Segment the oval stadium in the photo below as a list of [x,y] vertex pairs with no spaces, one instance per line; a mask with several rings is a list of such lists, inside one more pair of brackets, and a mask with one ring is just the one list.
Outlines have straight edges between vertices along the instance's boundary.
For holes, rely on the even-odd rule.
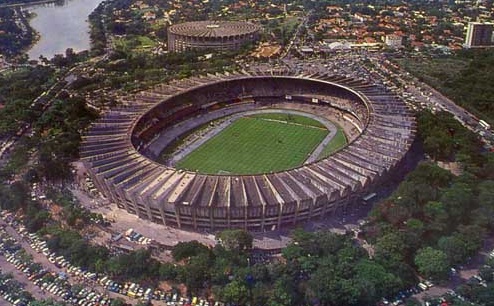
[[238,21],[194,21],[174,25],[168,28],[168,50],[172,52],[181,52],[194,49],[212,49],[217,51],[224,50],[236,50],[248,43],[253,42],[258,38],[260,27],[250,22]]
[[[325,216],[349,204],[358,202],[384,182],[402,165],[414,139],[416,126],[414,117],[402,100],[382,87],[365,81],[336,75],[300,74],[284,71],[244,71],[240,73],[195,77],[161,85],[125,99],[119,107],[109,111],[90,127],[83,137],[81,159],[89,176],[102,194],[121,208],[144,219],[174,227],[193,230],[219,230],[229,228],[241,228],[253,231],[263,231],[277,229]],[[296,164],[272,171],[233,172],[229,171],[210,172],[180,167],[171,159],[162,160],[162,152],[192,131],[213,125],[221,133],[229,128],[228,118],[243,118],[263,112],[293,114],[315,118],[321,122],[332,122],[341,128],[347,140],[347,145],[327,155],[313,154],[316,149],[311,148],[307,158]],[[328,139],[335,133],[326,131],[320,138]],[[237,156],[232,152],[228,157],[233,159]]]

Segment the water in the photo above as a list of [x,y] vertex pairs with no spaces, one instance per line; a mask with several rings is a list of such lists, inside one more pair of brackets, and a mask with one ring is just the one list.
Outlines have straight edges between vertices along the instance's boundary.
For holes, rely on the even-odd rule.
[[90,49],[89,29],[88,16],[103,0],[66,0],[60,5],[49,4],[26,7],[29,11],[34,12],[37,16],[30,21],[31,26],[39,33],[40,37],[39,41],[28,51],[29,58],[37,60],[42,55],[48,58],[52,58],[56,54],[65,54],[66,48],[71,48],[76,52]]

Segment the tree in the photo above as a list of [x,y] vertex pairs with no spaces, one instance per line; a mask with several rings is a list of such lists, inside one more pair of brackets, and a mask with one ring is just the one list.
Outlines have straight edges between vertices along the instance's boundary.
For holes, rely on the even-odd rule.
[[212,264],[211,259],[207,253],[203,253],[196,256],[190,258],[187,264],[184,269],[180,270],[181,275],[179,276],[184,282],[188,288],[193,294],[197,294],[206,284],[211,278],[211,273],[210,269]]
[[375,245],[375,254],[376,260],[386,262],[386,261],[397,262],[402,261],[406,255],[406,245],[404,241],[404,237],[401,233],[392,232],[378,238],[378,239]]
[[435,231],[440,233],[444,231],[448,226],[448,214],[444,204],[440,202],[436,201],[429,201],[424,207],[423,212],[427,222],[427,226],[429,230]]
[[245,283],[241,282],[237,280],[233,280],[233,281],[227,284],[221,291],[220,295],[223,301],[229,303],[233,303],[237,305],[246,305],[249,297],[248,289]]
[[186,242],[180,242],[172,248],[172,256],[175,261],[180,261],[200,254],[209,252],[209,248],[206,246],[195,240],[194,241]]
[[471,209],[474,199],[473,193],[470,187],[463,183],[454,183],[451,187],[446,190],[441,197],[441,202],[444,203],[446,209],[450,218],[450,223],[461,223],[462,220],[464,220],[467,211]]
[[427,248],[420,249],[417,253],[414,261],[417,266],[418,270],[422,276],[436,280],[441,280],[446,278],[448,274],[448,268],[449,268],[447,255],[443,251],[435,249],[431,247],[425,247]]
[[169,263],[162,263],[160,266],[159,270],[159,274],[162,279],[169,280],[175,279],[178,273],[176,268],[173,264]]
[[368,305],[375,304],[381,297],[390,295],[398,291],[402,284],[401,280],[393,274],[385,270],[384,267],[373,261],[366,259],[362,259],[357,265],[355,269],[356,272],[355,281],[358,282],[361,288],[361,292],[360,301],[361,301]]
[[113,306],[122,306],[126,305],[124,300],[121,298],[117,298],[113,299],[110,305]]
[[490,180],[481,182],[478,186],[478,193],[477,202],[479,206],[478,209],[473,212],[473,218],[476,224],[487,227],[494,228],[494,181]]
[[448,258],[449,263],[452,265],[459,264],[465,261],[468,256],[468,251],[464,242],[458,236],[454,235],[453,236],[441,237],[438,242],[438,248],[445,253]]
[[227,250],[234,251],[246,251],[252,248],[253,239],[252,235],[248,232],[244,230],[238,229],[233,229],[231,230],[225,230],[219,233],[217,237],[221,242],[221,243]]
[[451,136],[447,132],[443,130],[439,130],[435,129],[424,139],[423,143],[425,152],[431,155],[434,160],[446,160],[450,158],[453,154],[453,150],[454,142]]
[[293,295],[294,291],[292,282],[288,281],[284,278],[275,281],[274,286],[272,293],[269,298],[268,305],[271,306],[287,306],[294,305],[294,299]]

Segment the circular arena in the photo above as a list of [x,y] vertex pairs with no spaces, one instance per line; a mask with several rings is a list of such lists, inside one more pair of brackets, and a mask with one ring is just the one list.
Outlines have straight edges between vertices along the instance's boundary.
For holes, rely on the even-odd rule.
[[[255,72],[196,77],[161,85],[126,99],[121,106],[108,112],[87,130],[81,148],[81,158],[89,175],[100,192],[119,207],[144,219],[174,227],[196,230],[219,230],[227,228],[242,228],[254,231],[274,230],[327,215],[342,207],[359,201],[392,175],[394,170],[401,165],[414,139],[416,127],[414,117],[402,100],[379,86],[360,80],[334,75],[293,75],[288,71]],[[299,111],[330,119],[343,126],[349,144],[328,157],[307,161],[303,165],[283,171],[245,175],[219,174],[208,174],[178,169],[156,161],[161,151],[181,135],[212,120],[246,112],[273,109]]]
[[174,25],[168,28],[168,50],[174,52],[182,52],[193,49],[233,50],[237,50],[243,45],[247,43],[254,42],[258,38],[260,27],[250,22],[236,21],[197,21],[195,22],[188,22]]

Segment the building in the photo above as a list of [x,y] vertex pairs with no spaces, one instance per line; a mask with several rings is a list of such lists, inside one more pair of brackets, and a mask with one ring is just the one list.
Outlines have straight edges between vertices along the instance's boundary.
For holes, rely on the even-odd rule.
[[401,48],[403,43],[403,37],[399,35],[391,34],[385,36],[385,43],[388,47],[393,48]]
[[[83,137],[80,155],[89,176],[100,191],[120,208],[147,220],[173,227],[196,230],[221,230],[227,228],[240,228],[256,231],[266,231],[304,222],[333,213],[351,203],[357,203],[391,177],[396,169],[403,165],[415,135],[416,127],[413,114],[399,97],[369,82],[338,75],[316,75],[309,73],[301,75],[299,71],[291,71],[270,69],[269,71],[246,71],[234,74],[199,76],[161,85],[126,99],[130,103],[111,110],[91,126]],[[328,157],[284,171],[246,175],[222,174],[209,174],[179,169],[156,162],[158,155],[179,135],[227,115],[272,108],[298,109],[315,114],[336,114],[348,128],[349,145]]]
[[481,47],[492,46],[493,44],[493,35],[494,23],[469,22],[464,46],[467,48]]
[[250,22],[234,21],[222,21],[218,22],[202,21],[197,22],[187,22],[171,26],[168,30],[168,50],[172,52],[183,52],[187,50],[202,49],[210,49],[219,51],[224,50],[237,50],[244,45],[256,41],[259,35],[260,27]]

